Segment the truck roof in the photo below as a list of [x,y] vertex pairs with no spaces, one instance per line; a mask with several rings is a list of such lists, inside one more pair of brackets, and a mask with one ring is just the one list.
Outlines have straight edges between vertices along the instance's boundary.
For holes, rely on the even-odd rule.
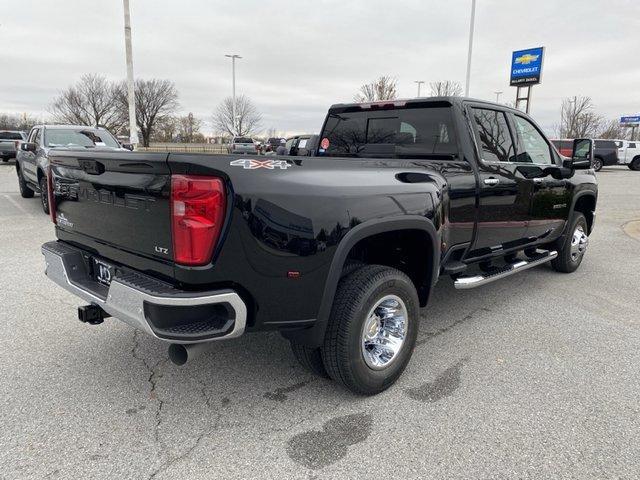
[[45,128],[68,129],[87,129],[102,130],[106,130],[106,128],[99,126],[78,125],[58,124],[39,124],[32,127],[33,128]]
[[514,109],[506,105],[484,100],[469,97],[451,96],[444,96],[442,97],[426,97],[388,100],[369,102],[340,103],[331,105],[330,110],[335,109],[353,108],[356,107],[366,108],[372,105],[387,105],[402,106],[414,104],[431,103],[441,102],[450,103],[451,105],[460,104],[466,101],[491,105],[512,110]]

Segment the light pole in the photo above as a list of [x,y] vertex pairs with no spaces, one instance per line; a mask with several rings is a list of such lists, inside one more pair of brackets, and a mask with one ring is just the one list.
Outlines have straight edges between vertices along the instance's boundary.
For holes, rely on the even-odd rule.
[[496,103],[500,103],[499,102],[500,95],[504,92],[502,91],[494,91],[494,93],[496,96]]
[[232,129],[234,136],[236,133],[236,95],[235,74],[235,59],[241,59],[242,57],[238,55],[234,54],[227,54],[224,56],[232,59]]
[[475,18],[476,0],[472,0],[472,4],[470,24],[469,40],[467,66],[466,75],[465,92],[465,96],[469,97],[470,84],[471,68],[471,64],[473,44],[474,28]]
[[128,101],[129,119],[130,141],[131,145],[137,145],[139,141],[137,133],[136,113],[135,104],[135,94],[133,69],[132,50],[131,36],[130,15],[129,0],[123,0],[124,12],[125,47],[126,53],[127,79]]
[[417,84],[417,98],[421,97],[420,96],[421,90],[421,85],[425,83],[424,81],[415,81],[413,82]]

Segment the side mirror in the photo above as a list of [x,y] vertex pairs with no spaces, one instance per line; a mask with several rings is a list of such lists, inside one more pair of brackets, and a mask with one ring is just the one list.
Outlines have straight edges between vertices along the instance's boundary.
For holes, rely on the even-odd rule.
[[573,142],[572,158],[570,160],[570,166],[567,168],[578,169],[588,169],[592,167],[593,157],[593,139],[575,139]]
[[133,151],[134,149],[134,145],[132,144],[122,144],[122,148],[126,149],[130,151]]
[[24,142],[20,144],[21,151],[22,150],[28,152],[35,152],[36,150],[36,143]]

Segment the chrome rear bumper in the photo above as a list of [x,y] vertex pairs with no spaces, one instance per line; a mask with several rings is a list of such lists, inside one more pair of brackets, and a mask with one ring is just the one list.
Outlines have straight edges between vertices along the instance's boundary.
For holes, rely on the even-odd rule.
[[[246,326],[247,311],[245,303],[237,293],[231,290],[223,290],[204,292],[190,292],[179,290],[145,275],[129,271],[116,274],[108,287],[104,286],[93,280],[88,271],[86,260],[89,254],[64,243],[58,242],[48,242],[41,247],[46,262],[45,275],[63,288],[90,303],[100,307],[109,314],[157,338],[174,343],[194,343],[238,337],[243,334]],[[180,313],[185,313],[184,307],[200,307],[201,317],[190,323],[180,323]],[[167,318],[171,319],[175,316],[176,324],[167,326]],[[162,326],[158,326],[158,316],[162,317]]]

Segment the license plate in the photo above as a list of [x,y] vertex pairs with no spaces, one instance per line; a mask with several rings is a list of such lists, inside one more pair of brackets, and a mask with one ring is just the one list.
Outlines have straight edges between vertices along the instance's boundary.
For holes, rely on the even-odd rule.
[[114,266],[107,263],[101,260],[95,258],[93,259],[94,265],[94,274],[96,281],[106,286],[109,286],[113,277],[115,270]]

